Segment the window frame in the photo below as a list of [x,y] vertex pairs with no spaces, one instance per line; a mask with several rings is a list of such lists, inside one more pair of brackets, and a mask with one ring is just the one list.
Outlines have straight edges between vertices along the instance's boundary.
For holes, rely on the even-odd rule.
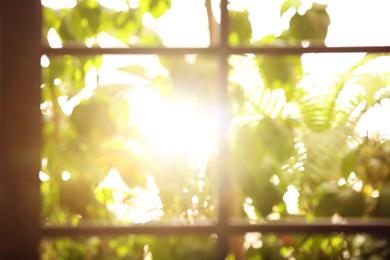
[[1,33],[0,56],[0,123],[1,127],[0,136],[0,207],[2,211],[0,215],[0,258],[9,259],[39,259],[38,247],[41,237],[93,235],[162,234],[207,234],[216,233],[218,236],[216,252],[216,259],[221,260],[225,259],[229,251],[229,240],[231,235],[249,232],[290,233],[331,233],[335,232],[352,233],[390,233],[390,222],[358,221],[346,224],[317,223],[309,224],[286,223],[282,224],[262,224],[252,225],[232,223],[228,220],[230,180],[224,176],[230,173],[226,163],[228,159],[227,138],[229,123],[228,115],[220,114],[220,153],[218,171],[218,215],[216,224],[185,226],[172,225],[110,226],[54,227],[40,225],[39,217],[40,213],[40,182],[38,176],[40,168],[41,133],[40,92],[41,73],[40,58],[43,54],[50,56],[77,55],[126,54],[161,54],[166,55],[207,54],[217,57],[219,66],[218,79],[218,103],[223,112],[228,110],[228,55],[249,53],[278,55],[312,53],[347,53],[356,52],[379,53],[390,53],[390,46],[335,47],[315,46],[306,48],[300,47],[232,47],[228,45],[229,19],[227,4],[228,0],[221,0],[221,22],[219,40],[217,45],[205,48],[130,48],[126,49],[108,48],[67,48],[55,49],[43,47],[41,43],[41,0],[23,0],[19,1],[1,1],[0,18]]
[[40,90],[40,70],[41,43],[40,28],[41,24],[40,1],[36,0],[24,0],[20,1],[0,1],[0,127],[0,255],[0,259],[39,259],[38,246],[40,234],[39,222],[40,202],[39,188],[40,184],[38,176],[40,168],[41,133]]

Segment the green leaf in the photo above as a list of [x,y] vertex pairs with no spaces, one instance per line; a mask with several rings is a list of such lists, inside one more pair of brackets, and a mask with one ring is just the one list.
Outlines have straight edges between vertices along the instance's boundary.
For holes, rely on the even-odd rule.
[[285,1],[281,7],[280,14],[280,16],[282,16],[284,12],[285,12],[291,8],[293,7],[297,9],[298,9],[299,6],[301,6],[301,1],[299,0],[289,0]]
[[289,101],[292,99],[295,87],[298,82],[298,76],[302,74],[301,56],[297,55],[281,56],[266,55],[258,58],[260,70],[260,73],[266,87],[271,89],[275,89],[279,88],[284,89],[287,101]]
[[125,72],[134,76],[135,76],[139,77],[143,79],[150,80],[151,82],[152,78],[149,75],[149,74],[146,69],[142,66],[138,65],[131,65],[123,67],[117,69],[124,72]]
[[82,102],[74,108],[70,119],[71,124],[80,135],[87,140],[101,140],[109,137],[113,135],[116,130],[117,125],[112,113],[111,103],[101,101],[96,99],[90,99]]
[[159,18],[160,17],[169,9],[171,5],[171,1],[169,0],[150,0],[149,5],[149,11],[155,19]]
[[175,259],[174,248],[174,244],[177,244],[176,239],[172,238],[156,237],[152,243],[150,243],[150,249],[153,255],[153,259],[158,260]]
[[297,13],[291,18],[290,23],[290,27],[289,31],[294,39],[301,40],[314,40],[323,41],[327,34],[328,27],[330,23],[330,18],[326,10],[327,5],[323,5],[315,3],[314,2],[312,8],[308,10],[303,16]]
[[83,42],[87,39],[91,37],[96,37],[99,32],[100,24],[101,7],[96,4],[91,5],[90,3],[94,1],[85,2],[81,1],[70,11],[70,14],[65,21],[68,24],[64,24],[67,28],[63,28],[62,32],[69,34],[74,40]]
[[[363,86],[366,92],[365,94],[360,96],[359,100],[364,100],[366,101],[368,106],[371,106],[381,99],[380,95],[377,95],[378,91],[382,90],[380,89],[385,89],[388,85],[390,81],[390,73],[388,72],[384,72],[382,73],[367,73],[361,74],[356,82],[356,84]],[[386,94],[385,90],[382,94]]]
[[380,192],[376,207],[374,213],[375,216],[378,217],[389,218],[390,216],[390,206],[389,208],[390,202],[390,188],[389,184],[386,184]]
[[160,1],[158,0],[150,0],[149,5],[149,10],[151,10],[157,7]]
[[305,135],[304,146],[306,149],[307,158],[305,160],[304,176],[308,181],[308,183],[320,183],[324,181],[337,181],[342,177],[340,170],[342,154],[345,144],[347,136],[350,135],[351,129],[339,127],[341,128],[329,129],[320,132],[312,131],[308,131]]
[[178,245],[176,249],[176,253],[177,255],[176,259],[183,260],[189,259],[196,260],[215,260],[215,243],[211,239],[207,239],[200,237],[188,237],[180,240]]
[[301,113],[303,117],[304,121],[309,129],[316,131],[323,131],[327,129],[331,126],[331,122],[333,114],[335,107],[337,96],[344,86],[342,82],[331,85],[325,85],[315,81],[315,75],[309,75],[302,79],[300,84],[304,86],[296,89],[295,94],[300,106]]
[[257,86],[253,86],[249,91],[246,96],[246,102],[251,106],[244,107],[243,114],[254,115],[254,117],[258,117],[260,115],[266,115],[274,117],[278,117],[283,110],[283,109],[286,104],[286,99],[284,93],[281,93],[280,90],[272,90],[272,91],[268,88]]
[[348,178],[348,177],[352,171],[353,171],[358,157],[358,153],[359,149],[357,149],[350,152],[342,159],[342,163],[341,167],[342,175],[344,178]]
[[291,156],[293,150],[294,144],[294,135],[293,131],[284,125],[277,119],[271,119],[270,117],[266,117],[260,121],[255,130],[255,135],[259,136],[263,145],[266,149],[266,153],[276,160],[281,163]]
[[[242,11],[231,11],[229,12],[231,28],[229,39],[229,44],[234,45],[245,43],[249,43],[251,38],[252,38],[252,27],[249,18],[249,12],[246,10]],[[235,38],[234,37],[238,37],[238,41],[233,39]],[[238,36],[233,36],[236,35]]]
[[277,39],[277,37],[273,35],[269,35],[261,39],[258,43],[262,45],[269,45],[274,43]]
[[363,193],[355,191],[350,187],[349,187],[342,189],[337,195],[337,200],[339,205],[339,209],[337,211],[341,216],[346,217],[360,217],[363,215],[365,207],[364,198],[364,197]]
[[115,15],[114,25],[115,23],[115,28],[117,28],[121,29],[129,22],[133,20],[134,20],[134,14],[133,16],[132,12],[120,12]]
[[[43,38],[44,42],[48,45],[47,35],[50,28],[54,28],[58,33],[61,26],[61,20],[59,12],[50,8],[43,6],[42,9],[42,13],[43,17],[42,22],[42,33],[44,37]],[[60,36],[62,39],[61,35]]]

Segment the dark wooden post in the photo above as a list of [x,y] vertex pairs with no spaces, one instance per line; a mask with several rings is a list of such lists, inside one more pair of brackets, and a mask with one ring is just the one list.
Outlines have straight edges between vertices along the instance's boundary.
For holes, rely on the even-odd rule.
[[40,36],[40,0],[5,0],[0,2],[0,87],[0,217],[0,259],[38,259],[39,227],[39,180],[41,141],[40,90],[40,57],[41,53]]

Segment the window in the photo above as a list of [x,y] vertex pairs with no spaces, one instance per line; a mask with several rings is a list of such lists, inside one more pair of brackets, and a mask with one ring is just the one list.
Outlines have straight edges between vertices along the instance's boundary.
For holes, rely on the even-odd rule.
[[[107,254],[99,237],[129,236],[114,245],[116,257],[130,257],[126,248],[139,246],[137,253],[144,257],[169,256],[162,249],[178,243],[185,249],[174,251],[184,260],[191,253],[205,260],[210,254],[202,255],[205,249],[214,252],[213,259],[239,258],[244,252],[249,260],[264,254],[267,247],[281,258],[299,257],[298,249],[309,250],[317,240],[323,248],[318,252],[349,259],[351,253],[365,255],[360,246],[366,240],[375,249],[375,238],[365,234],[386,234],[390,229],[388,219],[372,220],[373,216],[388,217],[385,180],[389,177],[385,166],[388,141],[373,129],[366,128],[374,123],[369,121],[361,128],[372,131],[370,138],[363,138],[347,131],[361,114],[370,114],[363,106],[387,105],[389,78],[386,62],[390,44],[384,32],[380,41],[372,42],[373,30],[365,30],[361,24],[356,27],[368,33],[363,42],[352,41],[354,28],[345,29],[345,36],[332,29],[333,41],[323,39],[331,25],[328,14],[333,14],[334,23],[343,16],[330,4],[328,9],[319,4],[307,5],[288,1],[281,6],[283,19],[289,21],[289,28],[277,34],[266,30],[255,32],[257,23],[267,24],[266,12],[259,9],[248,18],[248,12],[240,7],[239,2],[222,0],[220,4],[220,24],[209,18],[213,32],[209,46],[200,40],[197,46],[166,47],[155,40],[153,32],[141,25],[142,17],[108,8],[103,10],[117,12],[115,23],[123,32],[107,26],[103,31],[112,33],[132,47],[119,47],[114,43],[92,37],[100,25],[94,19],[108,14],[99,9],[97,1],[79,1],[71,14],[43,9],[39,1],[25,1],[23,7],[10,1],[1,3],[1,173],[0,177],[2,248],[4,258],[39,259],[38,246],[55,251],[55,237],[65,237],[61,243],[73,246],[79,237],[90,237],[88,244],[60,256],[53,253],[54,257],[87,257],[79,254],[88,247],[93,248],[95,256]],[[175,153],[186,172],[191,165],[181,148],[198,147],[203,140],[164,128],[164,123],[180,120],[183,124],[176,127],[183,133],[204,133],[197,126],[211,124],[203,137],[215,142],[216,151],[207,158],[207,167],[215,172],[208,177],[209,183],[203,181],[205,163],[194,164],[197,189],[209,189],[212,198],[201,198],[184,186],[175,186],[176,175],[165,181],[165,191],[180,191],[179,201],[189,194],[188,203],[198,205],[200,201],[216,208],[207,207],[206,222],[201,223],[190,219],[198,207],[185,212],[185,222],[126,225],[139,220],[120,219],[115,223],[97,218],[100,208],[81,201],[89,196],[115,206],[111,187],[98,183],[89,183],[90,164],[105,162],[99,176],[120,176],[124,184],[159,181],[149,168],[151,176],[131,174],[127,177],[144,176],[144,179],[126,180],[123,174],[129,167],[135,173],[141,163],[127,161],[137,158],[137,151],[127,139],[140,125],[136,120],[129,123],[126,114],[146,107],[133,105],[145,95],[151,100],[155,92],[128,90],[146,84],[159,86],[159,93],[170,99],[182,101],[191,96],[194,107],[179,102],[172,108],[161,106],[153,109],[163,111],[151,123],[162,119],[161,125],[143,124],[148,137],[166,141],[155,151],[163,164],[169,162],[168,153]],[[114,68],[118,68],[136,83],[128,85],[109,83],[98,90],[94,78],[102,82],[106,74],[117,75]],[[148,8],[151,15],[157,17],[170,5],[170,1],[153,1],[145,8],[139,0],[139,6],[127,3],[126,9]],[[55,109],[60,109],[72,129],[65,146],[60,132],[62,121],[56,120]],[[117,57],[124,54],[124,66],[109,65],[98,74],[96,64],[107,64],[109,55]],[[57,194],[58,214],[54,215],[52,202],[40,198],[40,194]],[[101,140],[112,135],[118,126],[122,132],[116,140],[102,144]],[[387,24],[379,18],[382,10],[378,8],[375,27],[384,29]],[[163,114],[174,114],[170,109],[186,112],[173,118],[164,118]],[[109,156],[100,151],[102,145],[116,151]],[[120,112],[112,124],[111,104]],[[123,96],[133,107],[112,100]],[[189,114],[194,121],[200,112],[201,123],[186,121]],[[130,147],[124,156],[115,145]],[[62,186],[51,186],[49,178],[58,180]],[[156,66],[152,69],[143,65],[144,59]],[[330,61],[329,65],[318,66],[318,60]],[[371,71],[370,66],[379,61],[383,63]],[[87,215],[94,226],[83,223]],[[57,97],[51,88],[62,89]],[[51,117],[52,125],[40,122]],[[316,236],[310,234],[330,234],[327,238]],[[242,209],[233,209],[235,204],[246,206]],[[362,234],[349,237],[334,234]],[[73,162],[88,162],[84,165],[75,166]],[[355,249],[346,249],[350,240]],[[328,74],[337,75],[330,83]],[[54,139],[46,141],[48,131]],[[45,171],[44,167],[52,167],[55,171]],[[154,128],[160,129],[160,135],[155,135]],[[322,222],[317,219],[323,216],[329,217]],[[84,79],[93,75],[87,85]],[[176,44],[165,40],[164,45]],[[175,144],[169,138],[179,139]],[[66,70],[67,79],[61,75]],[[64,158],[57,162],[55,156]],[[58,154],[47,153],[50,149]],[[185,248],[184,243],[194,246]],[[352,220],[354,216],[365,217]]]

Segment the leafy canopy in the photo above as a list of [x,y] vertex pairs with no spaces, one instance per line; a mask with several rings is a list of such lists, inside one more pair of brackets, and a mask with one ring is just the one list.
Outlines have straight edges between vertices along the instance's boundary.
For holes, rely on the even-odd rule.
[[[218,157],[217,119],[218,109],[216,103],[218,64],[216,57],[193,55],[168,57],[151,55],[140,58],[133,56],[118,57],[110,64],[108,56],[48,56],[49,63],[43,67],[42,102],[44,145],[41,170],[42,222],[53,225],[79,225],[90,223],[98,225],[174,221],[181,224],[192,224],[216,219],[216,173]],[[368,54],[352,67],[337,74],[326,75],[326,80],[313,73],[304,73],[303,55],[248,55],[231,55],[229,59],[229,113],[231,120],[228,139],[230,156],[231,182],[231,217],[256,222],[300,218],[308,221],[322,217],[342,218],[359,217],[389,217],[389,141],[374,135],[362,137],[359,124],[372,107],[388,104],[389,71],[371,71],[367,68],[388,59],[386,54]],[[145,0],[134,6],[133,1],[124,1],[126,7],[119,10],[105,6],[97,1],[85,0],[68,9],[43,8],[43,41],[50,45],[50,31],[55,31],[64,47],[76,46],[99,47],[99,37],[106,34],[128,46],[162,46],[160,35],[142,23],[145,16],[150,15],[156,20],[165,16],[172,5],[170,1]],[[215,238],[190,235],[184,238],[139,236],[44,240],[41,245],[42,259],[214,259]],[[245,236],[245,244],[239,250],[249,259],[275,259],[339,258],[347,254],[362,258],[387,256],[382,240],[365,235],[319,235]],[[229,41],[230,45],[285,46],[297,44],[324,44],[330,22],[326,5],[314,3],[304,13],[296,11],[303,6],[300,1],[287,0],[280,7],[281,18],[290,13],[289,26],[277,36],[271,35],[255,41],[250,9],[229,10],[230,28]],[[207,17],[214,17],[210,1],[206,1]],[[107,76],[111,82],[102,84]],[[239,254],[235,251],[229,258]]]

